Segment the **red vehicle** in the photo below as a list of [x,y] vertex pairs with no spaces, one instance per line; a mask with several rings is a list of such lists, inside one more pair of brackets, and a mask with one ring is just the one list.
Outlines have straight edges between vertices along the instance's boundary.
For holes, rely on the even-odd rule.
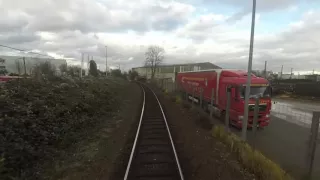
[[[213,107],[214,114],[222,118],[224,117],[227,103],[227,88],[231,87],[230,120],[230,124],[242,129],[242,123],[244,112],[244,101],[247,76],[247,72],[242,70],[213,69],[214,70],[209,70],[189,72],[181,72],[177,74],[177,81],[181,91],[188,95],[188,99],[192,100],[198,104],[202,90],[203,93],[203,107],[206,111]],[[249,104],[249,110],[248,127],[252,127],[253,115],[255,103],[255,97],[259,96],[260,98],[259,108],[258,125],[260,127],[268,126],[270,120],[271,100],[271,89],[268,80],[252,75]],[[214,89],[214,104],[211,108],[211,103],[212,89]],[[195,97],[192,97],[193,89]]]
[[18,76],[0,76],[0,83],[2,83],[6,82],[10,80],[22,78]]

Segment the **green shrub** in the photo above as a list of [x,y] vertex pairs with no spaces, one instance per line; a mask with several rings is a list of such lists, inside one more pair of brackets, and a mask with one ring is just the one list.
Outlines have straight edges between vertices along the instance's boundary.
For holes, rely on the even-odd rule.
[[248,169],[258,177],[258,179],[265,180],[292,180],[293,178],[289,175],[278,165],[266,157],[260,152],[254,149],[247,143],[243,141],[237,136],[231,133],[226,132],[223,126],[215,126],[212,131],[213,136],[218,138],[227,145],[229,149],[233,152],[237,154],[238,160]]
[[169,90],[165,89],[163,90],[165,95],[168,95],[168,91]]
[[182,101],[181,97],[177,95],[175,98],[175,102],[178,104],[180,104]]

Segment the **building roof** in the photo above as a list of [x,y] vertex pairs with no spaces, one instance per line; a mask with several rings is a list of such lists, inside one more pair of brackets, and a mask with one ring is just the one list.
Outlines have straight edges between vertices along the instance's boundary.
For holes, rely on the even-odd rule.
[[[175,64],[163,64],[156,66],[159,67],[163,67],[178,66],[206,66],[210,68],[211,69],[222,69],[222,68],[216,65],[209,62],[201,62],[199,63],[191,63]],[[149,67],[151,66],[143,66],[139,67],[131,68],[133,69],[142,68]]]

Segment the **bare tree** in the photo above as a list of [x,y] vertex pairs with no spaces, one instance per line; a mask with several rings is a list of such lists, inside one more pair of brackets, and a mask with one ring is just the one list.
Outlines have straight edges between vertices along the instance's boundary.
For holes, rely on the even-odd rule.
[[19,60],[16,60],[15,63],[16,69],[19,75],[21,75],[22,67],[22,65]]
[[164,54],[165,52],[163,48],[155,45],[151,45],[153,46],[149,46],[146,53],[145,54],[146,59],[145,62],[145,67],[151,69],[151,79],[153,79],[154,78],[157,67],[162,63],[164,58]]

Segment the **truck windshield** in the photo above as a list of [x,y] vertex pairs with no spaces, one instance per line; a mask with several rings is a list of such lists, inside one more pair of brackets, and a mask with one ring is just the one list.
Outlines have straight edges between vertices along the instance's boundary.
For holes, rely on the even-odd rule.
[[[261,97],[270,97],[271,93],[270,91],[270,87],[268,86],[262,86],[260,87],[251,87],[250,90],[250,94],[249,98],[253,98],[258,96]],[[240,92],[240,96],[241,98],[245,98],[245,95],[246,87],[242,87]]]

